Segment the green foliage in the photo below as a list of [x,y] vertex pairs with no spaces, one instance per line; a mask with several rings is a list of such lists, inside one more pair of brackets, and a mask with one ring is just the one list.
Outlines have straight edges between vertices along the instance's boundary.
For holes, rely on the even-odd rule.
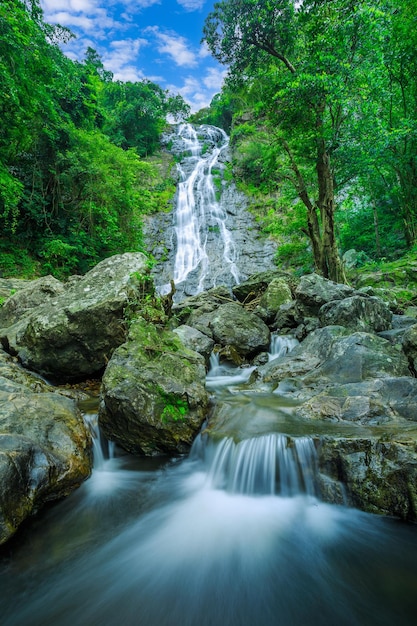
[[[0,5],[0,74],[3,80],[0,95],[0,220],[1,244],[0,271],[8,275],[29,274],[33,271],[52,273],[62,278],[73,272],[84,272],[99,260],[114,253],[142,249],[142,214],[165,210],[175,191],[171,176],[162,177],[158,165],[145,162],[138,157],[153,153],[159,146],[159,136],[168,114],[179,119],[189,114],[189,109],[182,98],[168,93],[149,81],[122,84],[113,82],[111,72],[107,71],[95,50],[87,48],[84,63],[74,63],[61,52],[59,44],[73,37],[64,27],[45,25],[38,1],[4,0]],[[21,248],[27,249],[27,258],[22,259]]]
[[[284,233],[275,233],[281,242],[279,256],[288,259],[302,253],[305,233],[309,234],[316,267],[326,275],[330,266],[322,263],[325,249],[361,249],[375,258],[398,256],[417,239],[417,64],[415,18],[416,0],[403,0],[380,3],[370,0],[353,3],[348,0],[294,2],[283,0],[273,3],[268,0],[229,0],[216,3],[204,25],[204,38],[215,58],[229,66],[229,76],[217,102],[234,102],[231,140],[234,173],[245,190],[255,195],[261,193],[267,203],[270,196],[288,199],[284,231],[293,222],[301,236],[300,241],[281,241]],[[294,195],[289,192],[290,184],[307,209],[305,225],[293,216]],[[267,228],[274,230],[273,221],[280,222],[283,213],[275,210]],[[216,111],[214,104],[199,117],[206,119]],[[327,231],[332,233],[332,239],[325,241]]]

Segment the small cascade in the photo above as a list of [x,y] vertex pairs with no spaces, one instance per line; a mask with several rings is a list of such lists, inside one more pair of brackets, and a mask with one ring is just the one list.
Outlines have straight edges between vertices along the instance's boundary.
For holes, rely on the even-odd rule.
[[280,357],[284,356],[290,352],[298,345],[299,345],[299,341],[294,337],[290,335],[280,335],[276,333],[271,335],[271,341],[269,353],[269,361],[273,360]]
[[284,435],[274,433],[267,435],[248,439],[235,443],[232,438],[225,438],[215,446],[215,450],[211,460],[208,476],[208,482],[213,488],[222,489],[230,493],[236,493],[250,495],[279,495],[287,497],[303,494],[314,496],[318,495],[315,477],[317,470],[316,452],[313,440],[308,437],[290,438]]
[[98,423],[98,417],[96,413],[84,413],[84,420],[92,436],[93,450],[94,469],[99,471],[103,469],[107,461],[114,458],[114,443],[107,440],[101,432]]
[[228,215],[221,201],[225,152],[228,147],[228,137],[222,129],[206,125],[199,128],[199,132],[190,124],[183,123],[177,127],[176,150],[182,158],[177,166],[180,178],[174,215],[174,230],[176,242],[173,278],[177,288],[186,281],[190,282],[187,293],[198,293],[216,284],[223,284],[225,275],[232,276],[232,283],[239,283],[239,273],[236,265],[237,253],[232,234],[226,223]]
[[248,381],[252,372],[256,367],[245,367],[243,368],[234,366],[228,363],[220,363],[220,359],[218,353],[212,352],[209,363],[209,370],[206,379],[206,384],[208,389],[215,389],[219,387],[244,383]]

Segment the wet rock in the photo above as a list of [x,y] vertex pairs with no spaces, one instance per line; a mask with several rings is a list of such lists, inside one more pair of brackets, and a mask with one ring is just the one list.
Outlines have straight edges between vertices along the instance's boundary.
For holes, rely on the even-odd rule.
[[319,447],[319,466],[330,477],[343,483],[348,503],[368,512],[396,516],[406,520],[417,521],[417,442],[415,433],[411,436],[399,437],[398,441],[384,441],[383,437],[332,438],[322,437]]
[[271,269],[266,271],[256,273],[252,275],[247,279],[234,286],[232,289],[234,295],[241,303],[248,303],[262,295],[267,289],[271,282],[280,278],[288,286],[295,281],[288,273],[277,269]]
[[45,503],[68,495],[90,475],[92,462],[91,451],[91,438],[74,401],[54,392],[39,379],[22,370],[9,355],[0,352],[0,543],[4,542],[14,534],[21,523],[29,516],[37,512]]
[[411,326],[405,331],[402,342],[402,346],[405,353],[407,357],[411,372],[417,375],[417,324]]
[[103,381],[99,417],[99,423],[105,435],[131,453],[142,455],[176,454],[187,452],[207,413],[208,396],[205,390],[205,361],[201,355],[185,347],[177,334],[156,327],[139,318],[132,325],[127,341],[115,351],[106,369]]
[[292,301],[292,294],[288,282],[281,278],[274,278],[268,285],[260,299],[259,304],[253,311],[267,324],[272,322],[280,309],[281,305],[288,304]]
[[174,329],[174,331],[180,338],[183,344],[183,345],[200,354],[204,357],[206,363],[206,367],[208,367],[211,354],[215,345],[213,340],[206,335],[196,329],[186,325],[182,325]]

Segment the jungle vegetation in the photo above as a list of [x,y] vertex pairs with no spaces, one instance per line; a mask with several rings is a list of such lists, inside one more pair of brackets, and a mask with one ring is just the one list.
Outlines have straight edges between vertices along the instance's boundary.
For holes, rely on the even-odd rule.
[[233,177],[252,200],[252,207],[265,231],[279,239],[278,262],[307,272],[314,268],[328,278],[343,280],[342,253],[355,247],[366,260],[396,259],[417,249],[417,0],[226,0],[217,2],[205,22],[203,38],[214,57],[229,68],[223,90],[213,98],[210,107],[190,116],[187,103],[148,80],[130,84],[116,81],[93,49],[87,49],[83,62],[74,62],[64,55],[59,46],[73,36],[66,28],[45,24],[38,0],[1,0],[0,9],[0,276],[29,276],[50,273],[60,277],[83,272],[103,258],[119,252],[142,249],[142,215],[165,208],[173,194],[173,182],[158,169],[159,138],[168,116],[221,126],[231,135]]
[[0,4],[0,265],[0,276],[27,276],[49,273],[64,277],[71,273],[83,273],[106,256],[130,250],[140,250],[142,245],[141,215],[163,208],[173,193],[173,182],[162,178],[156,165],[145,160],[159,149],[159,136],[166,124],[167,115],[183,117],[189,114],[189,107],[180,96],[170,94],[148,80],[135,83],[114,81],[111,73],[105,69],[98,54],[91,48],[87,49],[83,62],[73,62],[62,53],[59,45],[73,36],[66,28],[45,24],[38,0],[3,0]]
[[223,126],[231,135],[234,157],[234,172],[242,187],[251,194],[265,228],[280,237],[280,260],[302,264],[313,258],[315,268],[325,276],[338,281],[344,277],[339,255],[354,247],[372,259],[395,258],[415,248],[417,232],[417,0],[302,0],[227,0],[216,4],[205,22],[204,39],[215,58],[229,67],[228,77],[221,93],[214,98],[210,106],[193,117],[195,121],[210,122]]

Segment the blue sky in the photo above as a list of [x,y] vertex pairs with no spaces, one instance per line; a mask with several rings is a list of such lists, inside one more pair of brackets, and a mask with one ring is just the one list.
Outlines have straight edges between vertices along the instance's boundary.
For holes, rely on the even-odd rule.
[[100,55],[106,69],[111,70],[116,80],[137,81],[146,78],[158,83],[162,88],[182,95],[195,111],[209,104],[212,96],[220,90],[225,71],[211,56],[205,46],[200,44],[204,19],[213,8],[214,1],[202,0],[39,0],[44,12],[45,21],[68,27],[78,37],[62,48],[71,59],[82,60],[88,46],[94,48]]

